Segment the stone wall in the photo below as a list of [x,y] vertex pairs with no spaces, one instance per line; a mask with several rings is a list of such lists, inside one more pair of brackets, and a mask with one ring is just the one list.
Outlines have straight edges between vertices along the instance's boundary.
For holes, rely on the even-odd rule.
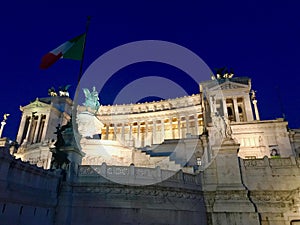
[[[133,166],[125,167],[107,166],[104,164],[100,166],[80,166],[78,176],[74,183],[63,187],[59,200],[59,205],[57,211],[56,224],[143,224],[179,224],[206,224],[206,212],[201,185],[201,177],[181,172],[175,173],[171,171],[160,170],[160,168],[138,168]],[[124,184],[129,181],[128,185]]]
[[226,139],[220,148],[216,149],[212,145],[212,151],[217,151],[216,157],[205,170],[196,174],[188,174],[181,171],[177,172],[167,170],[163,170],[159,167],[153,168],[144,168],[132,166],[111,166],[104,164],[96,166],[79,166],[78,170],[68,174],[67,180],[60,184],[60,175],[14,159],[8,152],[8,147],[0,148],[0,224],[44,224],[48,225],[87,224],[165,224],[238,225],[289,225],[299,224],[300,218],[300,159],[295,157],[285,158],[242,159],[237,157],[239,145],[232,139]]
[[265,157],[262,159],[242,159],[237,157],[237,153],[238,145],[234,146],[233,140],[232,143],[223,143],[215,159],[208,168],[201,173],[203,184],[202,186],[207,210],[209,224],[216,225],[221,225],[244,224],[254,225],[258,224],[263,225],[285,225],[296,224],[296,221],[300,222],[300,162],[299,158],[292,157],[288,158],[271,158]]
[[278,158],[270,159],[266,157],[264,159],[250,160],[241,160],[241,170],[245,184],[250,191],[250,197],[255,204],[259,213],[260,213],[262,222],[263,225],[278,225],[276,224],[290,225],[292,220],[300,222],[300,162],[299,158],[292,157],[288,158]]
[[55,208],[57,204],[57,196],[60,178],[60,175],[55,172],[45,170],[21,161],[14,158],[9,154],[7,146],[0,147],[0,225],[17,225],[21,224],[40,225],[40,224],[47,225],[52,225],[54,222]]
[[239,157],[244,158],[262,158],[265,156],[272,157],[271,153],[274,148],[281,157],[290,157],[291,155],[295,155],[290,142],[289,133],[287,129],[288,122],[278,119],[276,120],[254,121],[246,123],[242,123],[232,122],[231,126],[233,133],[233,138],[237,140],[240,144]]

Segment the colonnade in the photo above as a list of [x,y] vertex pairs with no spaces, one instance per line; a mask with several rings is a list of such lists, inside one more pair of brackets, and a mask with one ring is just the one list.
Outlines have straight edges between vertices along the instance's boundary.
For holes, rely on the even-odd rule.
[[228,117],[230,121],[240,122],[251,121],[253,120],[252,108],[251,107],[249,96],[240,96],[242,97],[234,96],[218,98],[214,96],[210,96],[210,102],[213,104],[210,104],[210,110],[213,114],[218,111],[220,115],[224,115]]
[[202,133],[203,129],[203,121],[202,114],[194,114],[190,115],[172,116],[160,118],[155,118],[151,117],[147,118],[138,118],[134,120],[123,122],[117,122],[105,123],[105,127],[102,129],[101,136],[102,140],[117,140],[127,146],[142,147],[149,145],[162,143],[166,139],[177,139],[186,138],[189,134],[194,135],[198,135]]
[[46,134],[47,129],[45,129],[46,115],[40,114],[33,114],[30,116],[28,115],[23,117],[20,126],[19,133],[17,139],[18,143],[22,144],[23,141],[26,140],[26,142],[31,144],[34,143],[39,143],[43,138]]

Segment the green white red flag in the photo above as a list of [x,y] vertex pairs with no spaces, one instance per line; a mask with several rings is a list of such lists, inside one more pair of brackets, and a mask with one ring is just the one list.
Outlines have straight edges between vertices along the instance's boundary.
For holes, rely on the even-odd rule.
[[84,33],[68,41],[67,41],[51,51],[43,56],[41,61],[40,68],[42,69],[46,69],[49,67],[61,58],[71,59],[76,60],[82,60],[82,58],[84,47],[85,38],[86,34]]

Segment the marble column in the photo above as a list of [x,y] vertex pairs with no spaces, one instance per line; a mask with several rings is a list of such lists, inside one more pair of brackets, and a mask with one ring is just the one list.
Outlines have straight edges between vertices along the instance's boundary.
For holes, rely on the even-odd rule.
[[145,124],[145,141],[144,139],[145,147],[148,143],[148,138],[149,136],[148,129],[149,125],[148,127],[148,122],[146,119]]
[[174,118],[170,117],[172,118],[169,118],[170,132],[170,138],[173,139],[174,139],[173,131],[173,127],[172,126],[173,122],[172,119]]
[[0,133],[0,139],[2,136],[3,131],[5,124],[6,126],[6,122],[4,121],[1,122]]
[[106,129],[105,140],[108,140],[109,138],[109,128],[110,124],[106,124]]
[[129,123],[129,141],[133,140],[132,139],[132,123]]
[[42,114],[38,116],[38,121],[36,127],[34,136],[33,143],[36,143],[38,135],[40,129],[40,125],[42,118]]
[[194,115],[195,125],[195,135],[198,135],[198,131],[199,133],[198,128],[198,118],[197,114]]
[[140,147],[141,140],[140,139],[140,121],[138,121],[137,124],[137,146]]
[[233,99],[233,105],[234,109],[235,117],[236,122],[240,122],[239,112],[238,109],[237,99],[235,96]]
[[45,116],[45,122],[43,132],[41,139],[41,141],[44,141],[46,136],[46,133],[48,129],[47,130],[50,116]]
[[255,99],[256,100],[252,100],[253,106],[254,104],[254,108],[255,116],[256,120],[260,120],[260,118],[259,113],[257,105],[257,100]]
[[181,118],[179,117],[177,117],[177,124],[178,134],[178,138],[181,139],[182,138],[181,135],[181,127],[180,129],[181,123],[180,122]]
[[152,142],[154,144],[158,143],[157,142],[156,133],[156,119],[154,119],[153,122],[152,137],[153,137]]
[[124,144],[125,142],[125,128],[124,123],[122,123],[121,134],[121,139]]
[[187,115],[185,116],[186,120],[186,134],[189,133],[190,133],[189,128],[189,116]]
[[162,119],[161,122],[161,138],[162,140],[161,141],[163,142],[165,138],[165,132],[164,119]]
[[33,117],[30,117],[27,131],[25,139],[26,139],[27,142],[28,140],[28,139],[30,132],[33,119]]
[[22,118],[18,133],[17,138],[17,142],[20,144],[22,140],[21,141],[23,134],[25,125],[27,117],[26,116],[22,116]]
[[246,120],[244,121],[252,121],[254,120],[253,115],[251,104],[250,100],[250,96],[248,95],[244,97],[244,103],[246,116]]
[[226,99],[225,97],[222,101],[223,111],[223,115],[219,115],[221,116],[225,116],[228,117],[228,113],[227,108]]
[[114,124],[114,129],[113,136],[113,140],[116,140],[117,130],[117,126],[118,125]]

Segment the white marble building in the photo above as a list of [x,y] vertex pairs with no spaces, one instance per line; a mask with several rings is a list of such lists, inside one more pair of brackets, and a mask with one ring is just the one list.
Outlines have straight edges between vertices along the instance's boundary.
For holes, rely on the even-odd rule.
[[[273,120],[260,120],[257,100],[251,86],[251,79],[244,77],[233,77],[211,80],[200,83],[199,94],[155,102],[106,106],[102,104],[94,116],[101,124],[94,133],[101,135],[101,140],[93,140],[83,137],[81,141],[83,151],[87,155],[83,159],[83,164],[102,163],[103,159],[96,158],[98,153],[92,150],[95,143],[107,145],[109,143],[124,152],[135,152],[141,160],[147,161],[148,155],[143,156],[139,149],[145,149],[154,153],[159,149],[160,153],[167,147],[172,148],[171,140],[184,140],[190,138],[198,138],[208,132],[208,147],[201,142],[194,153],[207,151],[207,156],[196,155],[189,166],[206,163],[213,156],[209,146],[222,139],[221,129],[214,118],[221,119],[218,124],[222,123],[225,119],[229,120],[233,138],[240,144],[239,157],[250,159],[269,157],[288,157],[296,154],[297,142],[292,140],[298,135],[290,135],[287,129],[287,122],[281,119]],[[21,108],[23,113],[18,133],[17,140],[21,146],[15,156],[24,160],[49,169],[51,158],[51,154],[48,147],[56,137],[54,133],[58,124],[65,124],[71,117],[72,100],[66,96],[53,96],[42,99],[37,99],[30,104]],[[114,162],[121,165],[130,165],[130,156],[127,160],[120,159]],[[86,112],[87,107],[80,105],[77,109],[77,115]],[[153,162],[159,159],[151,157]],[[172,150],[166,148],[166,153]],[[165,154],[161,159],[169,156]],[[146,168],[150,163],[145,163]],[[154,163],[152,167],[158,165]]]
[[[56,224],[174,224],[229,225],[235,224],[256,225],[298,225],[300,221],[300,134],[299,130],[288,130],[286,121],[281,119],[271,120],[260,120],[257,100],[251,89],[251,80],[247,78],[231,78],[217,79],[201,83],[199,94],[156,102],[137,104],[106,106],[101,106],[95,115],[86,106],[77,108],[77,121],[82,138],[77,138],[77,146],[73,140],[78,136],[70,131],[68,138],[72,137],[72,143],[62,147],[68,154],[70,162],[64,175],[60,170],[47,170],[50,166],[52,154],[48,149],[55,144],[56,137],[54,133],[58,124],[65,124],[71,117],[72,100],[66,96],[55,96],[37,100],[21,108],[23,113],[17,139],[20,144],[18,151],[13,153],[17,160],[9,154],[9,142],[5,139],[0,139],[0,210],[0,223],[9,224]],[[43,169],[29,164],[35,164]]]

